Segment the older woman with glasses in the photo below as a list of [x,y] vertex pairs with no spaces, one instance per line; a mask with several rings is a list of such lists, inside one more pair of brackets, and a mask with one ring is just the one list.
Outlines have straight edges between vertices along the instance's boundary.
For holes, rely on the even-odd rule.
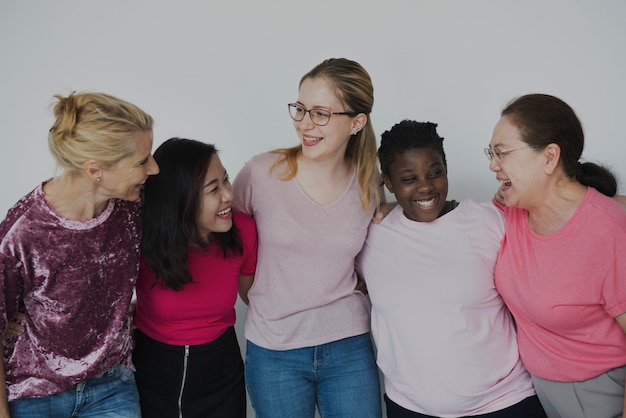
[[531,94],[515,99],[506,106],[496,126],[487,152],[491,169],[502,186],[500,190],[506,222],[506,232],[495,269],[496,286],[517,321],[520,355],[533,380],[538,395],[549,418],[597,418],[622,416],[626,369],[626,212],[612,197],[616,192],[616,180],[608,170],[595,164],[580,161],[584,143],[583,129],[573,109],[560,99],[549,95]]
[[373,87],[369,75],[359,63],[341,58],[325,60],[301,78],[298,101],[288,105],[299,142],[296,146],[254,156],[240,171],[234,182],[234,207],[255,217],[259,241],[258,264],[255,279],[247,295],[249,302],[245,324],[247,343],[245,375],[252,406],[259,418],[313,418],[317,406],[321,416],[381,417],[379,380],[370,335],[370,306],[366,295],[357,289],[354,261],[364,242],[369,224],[381,195],[379,176],[376,164],[376,141],[370,118],[373,104]]

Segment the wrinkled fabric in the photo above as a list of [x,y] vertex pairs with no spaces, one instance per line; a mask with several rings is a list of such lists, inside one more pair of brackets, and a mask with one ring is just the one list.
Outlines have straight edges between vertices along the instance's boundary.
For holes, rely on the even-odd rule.
[[16,311],[25,312],[26,318],[22,323],[26,331],[20,336],[5,340],[4,357],[9,400],[45,396],[63,391],[80,382],[93,377],[112,365],[121,364],[132,369],[131,353],[132,347],[130,303],[138,272],[140,231],[139,226],[140,203],[112,199],[99,217],[86,221],[72,221],[61,217],[45,202],[43,183],[13,206],[0,226],[0,288],[3,296],[0,300],[0,333],[4,333],[8,322]]

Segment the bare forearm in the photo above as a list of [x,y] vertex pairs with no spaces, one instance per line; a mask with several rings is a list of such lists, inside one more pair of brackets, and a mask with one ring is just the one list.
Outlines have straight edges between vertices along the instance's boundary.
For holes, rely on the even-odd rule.
[[[0,418],[10,418],[7,393],[6,382],[5,368],[4,363],[4,359],[0,357]],[[0,353],[4,353],[4,345],[1,337],[0,340]]]

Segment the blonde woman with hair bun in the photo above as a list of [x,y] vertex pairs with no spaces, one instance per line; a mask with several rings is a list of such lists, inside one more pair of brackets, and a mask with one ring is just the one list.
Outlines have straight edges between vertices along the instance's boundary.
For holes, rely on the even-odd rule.
[[139,264],[140,222],[140,198],[146,178],[159,172],[158,165],[151,155],[153,118],[135,105],[107,94],[86,92],[55,97],[53,108],[55,121],[48,135],[49,148],[61,171],[59,175],[45,181],[18,201],[8,212],[0,227],[0,333],[5,334],[10,320],[16,318],[22,332],[2,340],[4,358],[0,365],[6,387],[0,390],[0,417],[39,417],[83,415],[106,417],[141,417],[131,358],[132,345],[130,305]]

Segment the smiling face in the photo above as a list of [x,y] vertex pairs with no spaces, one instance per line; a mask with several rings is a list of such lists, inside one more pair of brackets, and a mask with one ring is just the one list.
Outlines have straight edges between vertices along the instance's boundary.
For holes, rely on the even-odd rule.
[[496,174],[496,178],[501,184],[500,192],[504,200],[505,205],[526,208],[530,207],[540,196],[538,192],[543,189],[543,184],[545,180],[542,176],[544,169],[540,155],[542,151],[531,148],[523,141],[521,133],[508,116],[503,116],[496,125],[489,145],[491,149],[516,150],[503,154],[501,160],[493,156],[488,167]]
[[395,195],[396,199],[403,209],[404,215],[409,219],[420,222],[431,222],[445,213],[448,188],[447,169],[440,153],[430,148],[413,148],[400,153],[395,153],[391,162],[388,176],[383,176],[385,184],[391,193]]
[[198,213],[197,226],[202,236],[209,238],[212,232],[226,232],[230,230],[232,226],[232,206],[233,192],[229,177],[218,156],[214,153],[209,163],[203,186],[200,192],[200,209]]
[[[313,160],[321,160],[343,158],[352,133],[361,129],[367,118],[363,113],[355,117],[344,115],[331,115],[328,125],[322,126],[315,125],[312,121],[308,112],[301,121],[294,121],[294,126],[301,141],[304,157]],[[332,112],[344,112],[348,111],[335,94],[331,84],[324,78],[306,78],[301,85],[297,103],[309,110],[320,107],[328,109]]]
[[158,166],[151,153],[152,145],[152,131],[138,132],[133,138],[133,153],[119,161],[113,167],[102,169],[102,174],[98,181],[100,193],[104,194],[106,198],[117,198],[130,201],[135,201],[139,199],[144,184],[148,176],[158,174],[159,170]]

